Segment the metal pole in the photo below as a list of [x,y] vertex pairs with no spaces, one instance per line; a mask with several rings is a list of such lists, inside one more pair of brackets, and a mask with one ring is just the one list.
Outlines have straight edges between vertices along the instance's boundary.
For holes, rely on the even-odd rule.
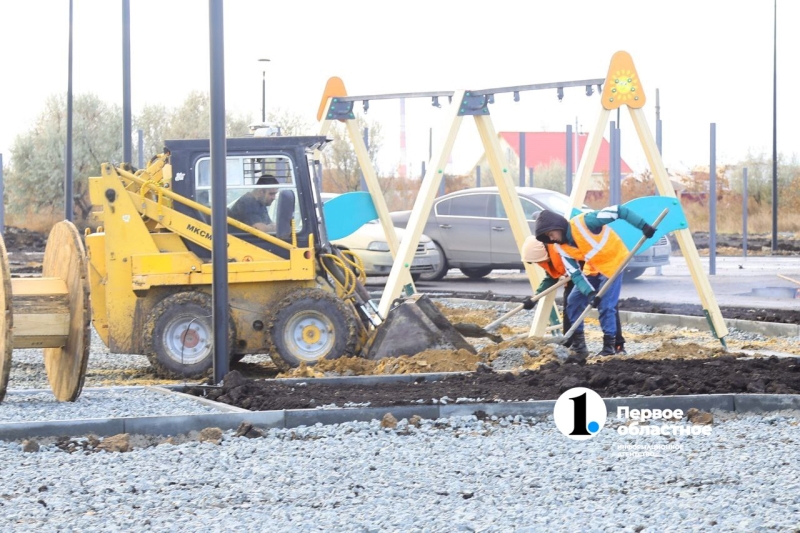
[[138,128],[137,133],[138,141],[137,145],[138,155],[138,168],[140,169],[144,168],[144,147],[143,130]]
[[748,179],[748,170],[746,166],[743,170],[743,182],[742,186],[743,206],[742,216],[743,224],[743,257],[747,258],[747,246],[748,224],[747,220],[748,214],[748,202],[749,198]]
[[67,108],[66,140],[65,153],[65,180],[64,185],[65,207],[65,219],[72,222],[74,218],[73,177],[73,145],[72,141],[73,123],[73,105],[72,82],[73,60],[73,0],[70,0],[69,5],[68,69]]
[[660,98],[659,89],[656,89],[656,104],[655,108],[656,112],[656,143],[659,153],[663,155],[662,148],[662,134],[660,112]]
[[[360,170],[360,190],[362,191],[369,192],[369,190],[362,170]],[[365,145],[367,149],[367,153],[369,154],[369,130],[366,126],[363,131],[363,140]]]
[[[440,185],[438,196],[442,196],[445,194],[446,186],[446,175],[443,175]],[[432,128],[429,128],[429,162],[432,158],[432,145],[433,144],[432,137]]]
[[122,5],[122,37],[123,59],[123,157],[123,162],[132,163],[132,128],[131,105],[131,81],[130,48],[130,0],[123,0]]
[[709,275],[716,275],[716,179],[716,124],[711,122],[710,131],[710,168],[709,185],[710,207],[709,232]]
[[534,169],[533,167],[529,167],[529,187],[534,187]]
[[566,171],[565,192],[567,195],[571,195],[572,184],[573,162],[573,133],[571,125],[566,125]]
[[3,162],[3,156],[0,152],[0,238],[4,235],[4,196],[4,185]]
[[526,140],[524,132],[519,132],[519,187],[525,187],[526,155]]
[[427,162],[423,161],[421,163],[421,170],[420,179],[421,181],[424,177],[426,172],[426,163]]
[[214,331],[214,383],[219,383],[228,372],[229,367],[228,350],[228,324],[229,320],[228,293],[226,182],[225,95],[224,70],[224,45],[223,0],[209,0],[210,70],[210,97],[211,101],[210,120],[211,183],[212,221],[212,316]]
[[778,186],[777,177],[778,173],[777,136],[777,38],[777,0],[774,0],[774,33],[773,74],[773,158],[772,195],[772,251],[777,253],[778,245]]
[[610,128],[608,134],[608,205],[617,205],[617,196],[616,192],[617,178],[617,173],[615,168],[617,160],[616,159],[617,151],[614,145],[617,141],[617,134],[616,136],[617,124],[613,119],[610,123]]
[[262,70],[262,123],[266,123],[266,87],[265,74],[265,70]]
[[[663,156],[662,145],[662,122],[660,116],[660,100],[659,89],[656,89],[656,141],[657,147],[659,154]],[[654,185],[654,195],[659,196],[658,187]]]
[[481,168],[479,164],[476,168],[476,187],[481,187]]
[[618,205],[622,203],[621,194],[621,138],[619,124],[617,122],[617,127],[613,130],[614,140],[614,198],[613,205]]

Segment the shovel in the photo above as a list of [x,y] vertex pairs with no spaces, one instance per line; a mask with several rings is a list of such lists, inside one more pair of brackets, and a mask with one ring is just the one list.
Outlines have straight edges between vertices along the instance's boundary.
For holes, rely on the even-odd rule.
[[[484,327],[481,327],[473,323],[457,323],[453,325],[459,333],[467,337],[484,337],[489,338],[495,342],[500,342],[503,340],[501,336],[490,332],[501,324],[524,309],[524,304],[520,304],[496,320]],[[531,302],[536,302],[569,282],[569,278],[565,277],[558,280],[556,284],[552,286],[531,298]]]
[[[628,264],[648,239],[645,235],[642,237],[630,252],[620,266],[614,273],[604,284],[596,294],[595,298],[600,298],[605,294],[617,277],[623,273]],[[562,344],[568,341],[593,307],[591,301],[578,318],[573,323],[569,330],[563,336],[555,335],[551,342]],[[655,230],[668,213],[668,209],[664,209],[652,225]]]

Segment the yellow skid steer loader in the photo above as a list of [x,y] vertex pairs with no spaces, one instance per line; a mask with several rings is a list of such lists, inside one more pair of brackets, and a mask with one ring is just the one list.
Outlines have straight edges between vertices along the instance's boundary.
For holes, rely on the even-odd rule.
[[[318,177],[309,155],[329,141],[324,137],[254,137],[227,139],[228,272],[230,320],[228,334],[229,355],[233,363],[248,354],[268,353],[281,370],[343,356],[363,356],[371,359],[417,353],[428,348],[473,349],[424,295],[400,299],[386,317],[381,317],[364,286],[358,257],[330,246],[326,235]],[[211,173],[209,140],[167,141],[164,153],[155,156],[144,169],[104,164],[100,176],[90,178],[90,194],[98,229],[86,235],[89,258],[93,325],[112,353],[145,354],[161,376],[196,377],[210,369],[213,360],[211,286],[212,281],[210,207]],[[255,202],[265,206],[258,223],[234,219]]]

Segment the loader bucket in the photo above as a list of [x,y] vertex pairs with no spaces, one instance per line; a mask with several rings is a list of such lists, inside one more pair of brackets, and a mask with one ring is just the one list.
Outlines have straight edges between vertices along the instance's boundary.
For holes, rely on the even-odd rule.
[[426,295],[417,294],[405,299],[401,304],[391,310],[385,320],[378,328],[371,346],[367,354],[367,359],[373,360],[404,355],[413,355],[429,349],[457,350],[464,349],[475,355],[476,351],[442,314]]

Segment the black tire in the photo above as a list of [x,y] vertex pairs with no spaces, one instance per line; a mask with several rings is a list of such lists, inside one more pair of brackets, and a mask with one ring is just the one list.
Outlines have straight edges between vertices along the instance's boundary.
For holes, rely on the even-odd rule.
[[[210,295],[200,292],[183,292],[170,295],[161,300],[153,309],[149,316],[144,330],[146,353],[148,359],[158,375],[171,378],[191,378],[201,376],[213,366],[213,325],[211,317],[212,300]],[[233,321],[229,319],[228,355],[232,354],[235,338],[235,329]]]
[[628,268],[624,271],[623,280],[630,281],[636,279],[643,275],[647,268]]
[[460,270],[463,274],[472,279],[481,279],[486,277],[492,272],[493,268],[489,266],[485,267],[467,268],[460,268]]
[[[443,250],[439,244],[434,241],[435,246],[440,255],[441,261],[437,270],[430,272],[420,273],[418,279],[422,281],[438,281],[445,277],[449,269],[448,261]],[[418,280],[412,277],[416,281]]]
[[329,292],[321,289],[302,289],[293,292],[280,301],[273,312],[270,322],[271,344],[270,355],[275,365],[283,371],[298,367],[302,361],[311,366],[321,359],[336,359],[345,355],[355,355],[358,342],[358,327],[354,311],[346,303]]

